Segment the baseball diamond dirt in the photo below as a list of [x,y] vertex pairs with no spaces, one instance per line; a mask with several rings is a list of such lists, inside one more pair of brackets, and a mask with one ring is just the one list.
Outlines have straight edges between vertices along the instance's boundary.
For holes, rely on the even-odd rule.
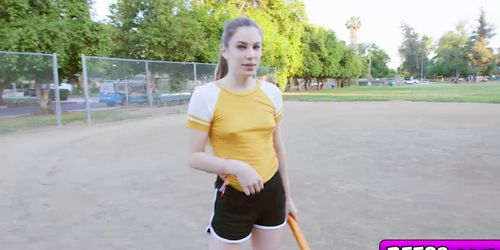
[[[377,249],[381,239],[470,238],[499,238],[500,220],[498,193],[500,189],[500,105],[465,103],[381,102],[300,102],[286,101],[285,105],[284,134],[293,195],[299,210],[301,228],[313,249]],[[207,249],[207,240],[204,231],[210,217],[214,176],[190,169],[187,163],[187,132],[184,113],[91,125],[72,125],[0,135],[0,249]],[[298,249],[288,227],[282,245],[282,249]]]

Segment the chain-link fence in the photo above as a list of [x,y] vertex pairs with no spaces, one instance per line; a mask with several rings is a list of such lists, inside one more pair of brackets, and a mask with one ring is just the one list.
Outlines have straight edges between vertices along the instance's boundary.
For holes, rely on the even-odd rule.
[[[172,112],[182,111],[187,107],[178,104],[184,104],[188,103],[192,93],[195,88],[213,80],[216,64],[139,60],[86,56],[82,56],[83,81],[88,124],[104,120],[146,116],[167,111]],[[276,72],[275,68],[259,67],[257,74],[258,78],[273,82],[275,81]],[[155,107],[168,107],[165,109],[159,109]]]
[[[186,109],[186,105],[179,105],[188,103],[192,93],[195,88],[213,80],[216,64],[138,60],[86,56],[82,56],[82,72],[79,83],[59,83],[57,55],[53,54],[15,52],[0,51],[0,133],[10,132],[25,128],[30,128],[67,123],[76,121],[88,123],[148,116],[176,112],[182,112]],[[256,78],[272,82],[276,81],[276,68],[259,67]]]
[[22,128],[31,128],[50,125],[62,125],[61,110],[60,99],[66,99],[69,93],[59,87],[57,66],[57,54],[28,53],[18,52],[0,51],[0,133],[10,132]]

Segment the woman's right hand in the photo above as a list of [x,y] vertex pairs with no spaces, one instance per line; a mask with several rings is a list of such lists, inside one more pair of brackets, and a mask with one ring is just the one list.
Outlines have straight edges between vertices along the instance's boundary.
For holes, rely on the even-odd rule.
[[264,187],[263,181],[258,173],[249,165],[242,161],[236,160],[229,160],[230,162],[229,168],[231,169],[233,173],[237,178],[243,190],[247,196],[260,192]]

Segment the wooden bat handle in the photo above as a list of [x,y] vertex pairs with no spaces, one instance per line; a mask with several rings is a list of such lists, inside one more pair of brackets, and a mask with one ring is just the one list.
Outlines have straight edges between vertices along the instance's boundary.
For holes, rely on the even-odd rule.
[[289,214],[288,217],[288,223],[295,238],[301,250],[311,250],[303,234],[302,233],[296,220]]

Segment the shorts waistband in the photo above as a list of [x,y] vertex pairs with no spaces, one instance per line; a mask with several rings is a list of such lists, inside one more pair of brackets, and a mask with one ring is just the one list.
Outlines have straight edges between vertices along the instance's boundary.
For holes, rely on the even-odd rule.
[[[276,182],[276,179],[281,177],[279,170],[278,170],[274,173],[273,177],[266,182],[264,183],[264,187],[271,185]],[[217,175],[217,178],[215,182],[215,188],[219,188],[223,185],[224,181],[225,180],[221,179],[219,175]]]

